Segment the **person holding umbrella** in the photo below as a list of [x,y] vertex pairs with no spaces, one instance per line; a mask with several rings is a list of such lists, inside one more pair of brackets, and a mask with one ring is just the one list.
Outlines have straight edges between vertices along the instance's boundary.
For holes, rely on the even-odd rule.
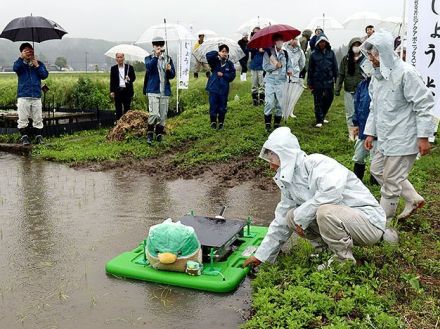
[[130,110],[131,103],[134,93],[133,88],[133,84],[136,78],[133,66],[128,64],[124,63],[125,58],[123,53],[116,53],[116,60],[117,64],[111,67],[110,76],[110,95],[115,103],[116,116],[116,120],[119,120],[123,114]]
[[265,109],[264,107],[265,125],[266,131],[270,132],[272,129],[271,125],[272,121],[272,112],[275,111],[273,129],[280,127],[282,116],[282,112],[281,105],[283,94],[284,85],[287,80],[287,76],[291,76],[293,71],[291,62],[288,58],[288,52],[282,49],[284,43],[282,34],[276,33],[272,35],[273,47],[266,51],[263,58],[263,68],[266,73],[264,80],[265,82]]
[[223,129],[225,117],[227,110],[227,102],[229,90],[229,83],[235,79],[236,75],[236,71],[233,63],[228,59],[229,55],[229,47],[225,44],[220,44],[217,51],[211,51],[206,54],[206,58],[210,67],[212,73],[207,83],[206,89],[209,93],[210,115],[211,128],[220,130]]
[[[43,127],[42,109],[41,94],[42,96],[41,81],[48,77],[48,72],[44,64],[36,59],[32,45],[28,42],[21,44],[19,49],[21,54],[19,58],[14,62],[13,69],[18,77],[17,104],[18,120],[18,128],[21,135],[20,141],[24,145],[30,145],[30,135],[35,135],[35,141],[37,145],[43,143],[42,131]],[[33,129],[31,131],[29,126],[29,118],[32,118]]]
[[[209,65],[205,63],[201,62],[196,59],[195,65],[194,68],[194,78],[198,79],[197,78],[199,77],[199,73],[202,68],[203,68],[207,71],[205,73],[207,78],[209,78],[211,73],[209,70]],[[200,34],[198,35],[198,39],[195,43],[193,47],[193,53],[203,44],[205,36],[204,34]]]
[[169,104],[169,98],[171,95],[171,89],[169,80],[175,78],[175,69],[172,59],[168,55],[164,55],[165,51],[165,40],[161,37],[154,37],[152,41],[153,49],[152,55],[147,56],[145,59],[146,72],[144,82],[144,92],[148,97],[149,105],[149,112],[147,132],[147,143],[151,145],[154,138],[154,133],[156,133],[156,140],[160,143],[162,141]]

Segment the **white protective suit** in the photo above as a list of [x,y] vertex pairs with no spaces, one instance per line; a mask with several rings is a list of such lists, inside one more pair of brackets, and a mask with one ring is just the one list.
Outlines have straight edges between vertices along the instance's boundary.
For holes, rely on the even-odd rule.
[[405,199],[405,208],[398,218],[405,218],[409,216],[418,208],[423,206],[424,200],[416,191],[407,178],[419,151],[418,146],[419,138],[428,138],[434,135],[435,127],[433,114],[434,98],[431,92],[425,85],[421,77],[413,66],[402,61],[395,53],[393,49],[393,38],[391,34],[386,32],[376,32],[361,45],[361,50],[367,57],[371,56],[379,60],[380,66],[374,69],[369,89],[371,100],[369,115],[364,132],[365,135],[377,137],[376,151],[371,164],[371,172],[381,185],[381,199],[380,203],[386,213],[388,224],[395,215],[400,195]]
[[[307,155],[301,150],[297,139],[290,131],[289,127],[280,127],[273,132],[263,146],[260,157],[267,160],[266,155],[269,149],[280,158],[280,166],[274,178],[281,191],[281,199],[275,210],[275,218],[271,223],[267,234],[255,254],[256,258],[263,262],[268,261],[273,263],[281,247],[288,239],[292,233],[285,216],[293,208],[294,222],[305,230],[311,225],[316,223],[317,209],[324,205],[344,205],[353,209],[359,210],[362,216],[366,217],[375,230],[380,232],[379,240],[385,230],[385,213],[371,193],[353,173],[333,159],[320,154]],[[346,239],[350,239],[348,233]]]
[[370,112],[366,125],[364,134],[377,137],[377,150],[386,156],[398,156],[418,154],[418,142],[417,138],[433,136],[435,126],[432,114],[434,106],[434,98],[430,90],[425,86],[421,76],[412,65],[402,61],[393,50],[393,39],[391,34],[384,32],[376,32],[360,46],[367,59],[373,48],[380,58],[380,66],[373,74],[369,89],[371,99]]

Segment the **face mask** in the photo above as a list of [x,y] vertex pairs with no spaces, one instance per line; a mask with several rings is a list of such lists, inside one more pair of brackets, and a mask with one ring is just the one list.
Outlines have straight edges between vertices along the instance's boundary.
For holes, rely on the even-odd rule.
[[354,46],[353,45],[352,50],[355,54],[358,54],[360,51],[360,47],[358,46]]
[[278,49],[282,48],[283,44],[283,42],[281,39],[280,41],[276,41],[276,43],[275,43],[277,48],[280,48]]

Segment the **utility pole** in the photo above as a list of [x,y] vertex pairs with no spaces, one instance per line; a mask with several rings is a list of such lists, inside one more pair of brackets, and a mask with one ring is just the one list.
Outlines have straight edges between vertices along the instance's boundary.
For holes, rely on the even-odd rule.
[[85,52],[85,71],[87,74],[88,70],[88,52]]

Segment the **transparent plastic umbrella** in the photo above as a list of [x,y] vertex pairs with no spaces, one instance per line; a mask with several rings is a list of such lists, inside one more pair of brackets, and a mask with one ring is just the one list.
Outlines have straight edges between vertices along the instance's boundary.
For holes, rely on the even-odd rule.
[[144,60],[149,54],[147,51],[140,47],[134,45],[126,44],[121,44],[113,47],[108,50],[104,55],[111,58],[115,58],[116,54],[119,53],[123,53],[126,61],[138,61],[143,62]]
[[151,43],[155,37],[161,37],[165,40],[170,41],[195,40],[195,37],[191,33],[185,26],[178,24],[170,24],[160,24],[152,26],[145,31],[135,43],[138,44]]
[[331,29],[343,29],[344,27],[339,21],[332,17],[328,17],[325,16],[321,17],[314,17],[309,23],[306,28],[311,30],[314,31],[318,26],[323,29],[324,29],[324,31]]
[[400,31],[400,29],[404,27],[402,23],[402,17],[396,17],[392,16],[394,17],[387,17],[377,24],[377,28],[379,29],[383,29],[392,33],[393,35],[404,34],[404,31]]
[[294,112],[294,108],[300,97],[303,92],[304,88],[303,84],[301,80],[296,82],[292,81],[290,77],[289,78],[284,85],[283,96],[281,103],[282,115],[285,120]]
[[217,36],[217,33],[211,30],[207,29],[200,29],[202,30],[198,30],[195,35],[197,36],[200,35],[205,35],[205,37],[212,37]]
[[237,33],[242,34],[247,33],[251,34],[249,33],[256,27],[264,28],[265,27],[276,24],[276,21],[272,19],[264,17],[257,16],[257,18],[254,18],[247,21],[240,25],[238,29],[237,28]]
[[358,12],[349,17],[343,22],[343,26],[347,29],[357,30],[361,30],[364,31],[364,30],[367,25],[376,25],[382,21],[381,17],[377,13],[371,12]]
[[234,63],[238,62],[242,58],[245,56],[243,51],[238,44],[237,41],[228,38],[218,37],[216,38],[212,38],[205,41],[200,47],[195,50],[193,54],[196,59],[200,62],[207,63],[206,55],[209,51],[218,50],[218,46],[222,44],[226,44],[229,48],[229,59]]

